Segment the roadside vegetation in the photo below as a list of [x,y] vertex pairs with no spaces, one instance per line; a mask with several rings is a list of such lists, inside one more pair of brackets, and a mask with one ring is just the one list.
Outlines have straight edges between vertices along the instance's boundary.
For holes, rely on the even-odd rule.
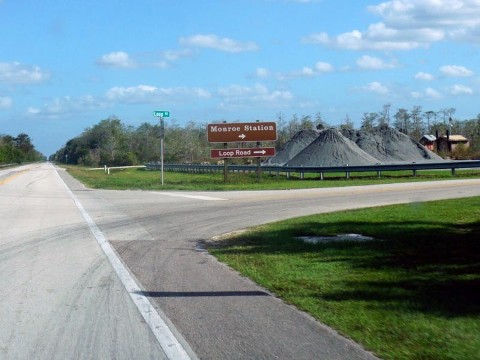
[[[160,161],[160,126],[157,119],[152,119],[151,123],[146,122],[136,127],[126,125],[118,117],[112,116],[86,129],[79,135],[67,141],[65,145],[51,156],[49,160],[72,165],[101,166],[121,166],[142,164]],[[469,139],[470,146],[454,153],[441,155],[459,159],[480,159],[480,114],[475,118],[462,120],[454,119],[455,108],[432,111],[424,111],[421,106],[415,106],[410,110],[401,108],[390,117],[391,104],[385,104],[382,110],[377,112],[365,112],[361,120],[357,119],[361,130],[370,130],[387,124],[418,141],[425,134],[434,134],[445,135],[447,130],[452,134],[463,135]],[[166,163],[198,163],[211,162],[210,153],[211,146],[207,141],[207,124],[191,121],[180,124],[173,119],[168,119],[165,123],[165,150],[164,159]],[[332,126],[318,112],[312,115],[294,115],[289,119],[282,113],[278,113],[275,120],[277,127],[277,141],[273,143],[265,142],[262,146],[273,146],[279,149],[300,130],[322,129]],[[354,130],[354,123],[348,116],[336,127],[340,130]],[[244,160],[234,160],[241,164]]]
[[382,172],[382,177],[378,178],[376,173],[350,173],[350,179],[346,179],[345,174],[334,173],[326,174],[324,180],[320,180],[318,175],[306,175],[304,179],[300,179],[298,175],[293,175],[288,179],[283,175],[278,176],[266,174],[261,175],[260,181],[257,181],[257,175],[252,173],[241,173],[229,174],[226,184],[224,182],[223,173],[203,174],[164,172],[164,185],[161,184],[159,171],[150,171],[143,169],[112,169],[109,175],[102,170],[90,170],[86,167],[74,166],[67,166],[68,171],[87,186],[93,188],[124,190],[130,189],[145,190],[191,190],[196,191],[249,190],[274,190],[347,186],[351,186],[405,182],[455,179],[468,178],[478,178],[480,174],[480,169],[470,170],[457,170],[456,175],[452,176],[451,171],[417,171],[417,177],[412,177],[412,171]]
[[[255,228],[247,232],[225,240],[207,243],[207,247],[213,255],[291,304],[309,313],[317,319],[357,342],[383,359],[399,360],[404,359],[478,359],[480,346],[480,197],[464,199],[408,204],[325,214],[293,219]],[[330,236],[347,233],[363,234],[377,240],[364,242],[331,242],[320,244],[308,244],[295,238],[299,236]]]
[[29,136],[29,135],[22,133],[15,137],[8,135],[0,134],[0,165],[5,164],[12,164],[17,163],[39,161],[43,159],[43,155],[36,151],[33,145]]

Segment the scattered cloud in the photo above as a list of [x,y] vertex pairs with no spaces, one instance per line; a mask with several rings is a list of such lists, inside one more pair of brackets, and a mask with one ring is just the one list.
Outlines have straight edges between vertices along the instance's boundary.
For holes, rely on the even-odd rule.
[[453,77],[469,77],[473,75],[473,71],[470,70],[465,67],[461,66],[453,65],[448,65],[440,67],[440,71],[446,76]]
[[190,49],[181,49],[179,50],[171,50],[163,51],[162,53],[162,57],[167,61],[172,62],[177,61],[183,58],[191,57],[193,55],[193,51]]
[[226,52],[235,53],[241,52],[254,51],[258,50],[257,44],[253,42],[242,42],[238,41],[228,38],[221,38],[216,35],[212,34],[199,34],[188,37],[180,38],[179,42],[183,46],[198,48],[207,48],[214,49]]
[[[13,104],[13,100],[9,97],[0,97],[0,109],[7,109],[11,108]],[[0,4],[1,2],[1,0],[0,0]]]
[[423,72],[419,72],[413,77],[417,80],[427,81],[431,81],[435,79],[435,78],[432,74]]
[[371,92],[384,95],[389,93],[389,89],[384,85],[379,82],[372,82],[360,88],[360,89],[366,92]]
[[453,95],[471,95],[474,93],[473,89],[467,86],[463,85],[455,84],[457,85],[453,85],[450,89],[450,93]]
[[293,95],[288,91],[275,90],[271,91],[265,86],[261,84],[257,84],[253,86],[232,85],[220,88],[218,92],[218,97],[221,99],[220,108],[233,110],[239,108],[241,108],[253,103],[258,104],[259,102],[262,106],[271,107],[279,106],[293,99]]
[[40,107],[29,107],[26,112],[30,115],[38,115],[53,118],[59,118],[65,116],[66,114],[81,113],[96,109],[107,108],[108,104],[104,101],[100,100],[92,95],[87,95],[79,97],[73,97],[67,96],[56,98]]
[[314,77],[319,76],[323,74],[334,72],[335,70],[334,66],[329,63],[325,62],[319,61],[312,67],[306,66],[299,70],[286,73],[278,73],[275,75],[276,79],[281,81],[286,80],[305,77]]
[[440,92],[430,87],[422,91],[417,91],[411,92],[411,96],[416,99],[429,99],[436,100],[441,99],[444,97],[443,96]]
[[29,84],[42,83],[50,78],[50,74],[46,71],[37,66],[32,66],[24,65],[18,62],[6,63],[0,62],[0,82],[8,83],[13,84]]
[[154,104],[159,102],[157,101],[166,101],[167,99],[173,101],[188,98],[210,98],[211,94],[206,90],[199,88],[188,88],[184,87],[168,88],[160,88],[149,85],[140,85],[132,87],[114,87],[108,90],[105,95],[109,102],[133,104],[134,103],[149,103]]
[[123,51],[119,51],[115,52],[112,52],[108,54],[103,55],[97,60],[97,64],[107,67],[120,68],[135,68],[136,66],[135,62],[130,58],[129,54]]
[[383,60],[379,58],[366,55],[364,55],[356,61],[358,67],[362,69],[371,70],[377,70],[390,69],[398,67],[396,63],[392,61],[393,62],[388,63]]
[[368,11],[380,17],[383,21],[376,23],[370,24],[367,29],[362,31],[357,29],[334,36],[331,36],[325,32],[315,33],[306,37],[302,40],[307,43],[317,44],[336,48],[354,50],[409,50],[422,47],[426,48],[433,43],[445,40],[465,41],[478,43],[480,30],[480,2],[475,0],[391,0],[367,7]]
[[324,73],[334,72],[334,67],[330,64],[325,62],[318,62],[315,64],[315,68],[317,72]]
[[257,68],[255,72],[255,76],[259,78],[268,78],[270,75],[270,71],[268,69],[264,68]]

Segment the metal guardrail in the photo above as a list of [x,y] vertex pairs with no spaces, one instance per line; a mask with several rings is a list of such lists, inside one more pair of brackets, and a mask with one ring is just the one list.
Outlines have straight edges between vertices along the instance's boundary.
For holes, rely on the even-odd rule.
[[[275,166],[265,165],[260,167],[260,172],[278,174],[285,173],[288,179],[292,173],[300,174],[301,179],[306,173],[319,173],[322,180],[325,173],[345,173],[348,179],[351,172],[376,172],[379,178],[383,171],[412,171],[415,177],[418,170],[451,170],[453,175],[455,175],[455,170],[459,169],[480,168],[480,160],[470,160],[466,161],[462,160],[460,161],[420,162],[389,164],[380,164],[365,166],[350,166],[328,167],[296,166]],[[224,171],[224,165],[174,164],[164,164],[164,171],[171,171],[193,173],[212,173]],[[254,165],[228,165],[228,172],[256,172],[258,167]],[[145,164],[147,170],[160,170],[160,164],[150,163]]]

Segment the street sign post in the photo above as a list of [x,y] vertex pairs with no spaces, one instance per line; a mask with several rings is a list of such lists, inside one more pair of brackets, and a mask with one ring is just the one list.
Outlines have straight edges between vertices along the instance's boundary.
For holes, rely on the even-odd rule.
[[153,112],[153,116],[158,117],[170,117],[170,113],[169,111],[161,110],[157,110]]
[[256,122],[254,123],[234,123],[212,124],[207,124],[207,134],[208,142],[215,143],[244,142],[274,141],[277,140],[276,122]]
[[259,157],[269,157],[275,155],[275,147],[264,147],[262,148],[239,148],[217,149],[211,149],[211,158],[238,158]]
[[160,123],[160,142],[161,164],[161,184],[163,187],[164,183],[164,123],[163,118],[166,117],[170,117],[170,111],[161,110],[157,110],[153,112],[153,116],[158,117],[159,117]]

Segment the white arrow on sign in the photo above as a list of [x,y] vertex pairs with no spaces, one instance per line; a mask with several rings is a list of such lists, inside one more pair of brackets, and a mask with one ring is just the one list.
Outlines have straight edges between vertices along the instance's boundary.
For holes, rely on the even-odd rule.
[[242,140],[247,136],[245,134],[242,134],[237,137],[241,138]]
[[260,151],[255,151],[252,153],[257,154],[262,154],[263,155],[267,152],[264,150]]

